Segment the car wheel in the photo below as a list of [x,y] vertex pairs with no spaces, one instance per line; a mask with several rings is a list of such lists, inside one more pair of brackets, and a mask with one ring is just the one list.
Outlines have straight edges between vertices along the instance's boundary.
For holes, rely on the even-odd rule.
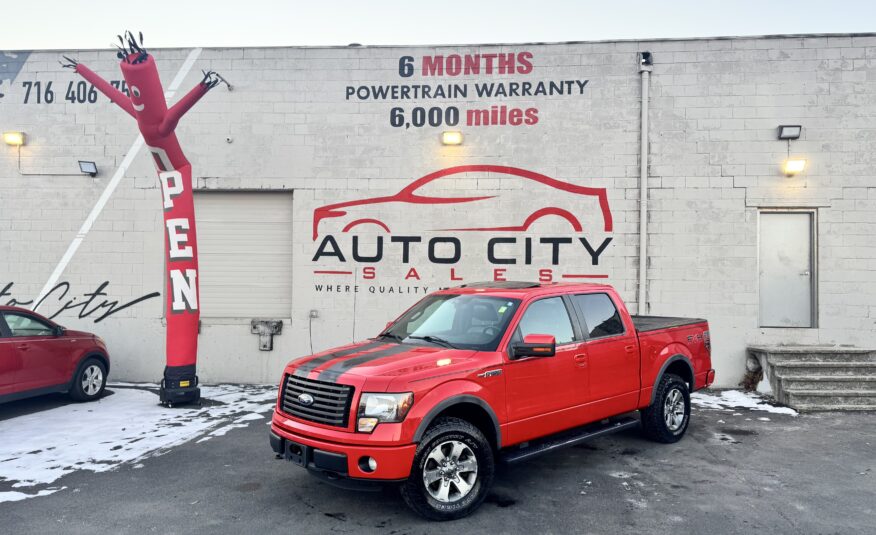
[[689,389],[687,383],[677,375],[671,374],[666,374],[661,379],[657,387],[652,405],[642,411],[642,426],[645,436],[655,441],[665,443],[674,443],[681,439],[688,428],[691,410]]
[[79,367],[73,378],[72,385],[70,389],[70,396],[77,401],[91,401],[100,398],[104,391],[106,385],[107,375],[105,365],[99,360],[95,358],[88,358]]
[[492,447],[482,432],[469,422],[458,418],[439,418],[427,431],[418,446],[409,479],[400,487],[402,498],[411,509],[423,517],[433,520],[452,520],[468,516],[482,504],[492,484],[495,468]]

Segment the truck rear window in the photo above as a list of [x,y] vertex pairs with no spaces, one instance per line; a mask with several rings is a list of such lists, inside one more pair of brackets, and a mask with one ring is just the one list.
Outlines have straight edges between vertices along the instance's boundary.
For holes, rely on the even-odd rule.
[[585,323],[585,327],[588,331],[588,338],[596,338],[617,335],[624,333],[624,327],[617,309],[607,294],[600,293],[582,294],[573,296],[573,301]]

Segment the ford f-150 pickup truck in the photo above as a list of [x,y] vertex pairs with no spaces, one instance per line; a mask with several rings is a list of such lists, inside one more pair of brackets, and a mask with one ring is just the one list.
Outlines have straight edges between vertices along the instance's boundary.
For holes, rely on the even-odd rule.
[[645,435],[663,444],[679,441],[690,423],[690,393],[713,383],[708,322],[698,319],[631,315],[612,286],[593,284],[543,284],[511,281],[469,284],[432,293],[406,311],[375,338],[291,361],[284,371],[271,424],[270,442],[275,453],[329,482],[346,488],[367,488],[386,483],[398,483],[404,503],[426,518],[444,521],[469,515],[483,502],[492,483],[496,461],[511,463],[609,433],[640,425]]

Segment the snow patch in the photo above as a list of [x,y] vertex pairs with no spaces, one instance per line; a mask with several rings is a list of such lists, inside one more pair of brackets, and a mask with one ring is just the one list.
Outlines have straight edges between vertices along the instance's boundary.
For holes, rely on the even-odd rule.
[[66,485],[65,487],[50,489],[44,489],[32,494],[22,493],[24,492],[12,491],[0,492],[0,503],[7,502],[13,502],[35,497],[46,496],[67,488]]
[[[0,488],[25,488],[49,485],[65,475],[78,470],[107,471],[126,463],[165,453],[171,448],[205,435],[220,436],[235,428],[246,427],[248,422],[263,418],[262,414],[271,410],[276,402],[276,386],[224,385],[201,387],[204,406],[166,408],[159,405],[156,392],[116,383],[109,386],[112,393],[95,402],[67,405],[0,421]],[[62,489],[42,489],[35,493],[0,492],[0,503],[47,495]]]
[[701,392],[696,392],[691,394],[691,403],[700,408],[720,410],[730,408],[743,408],[751,410],[762,411],[778,414],[786,414],[796,416],[798,413],[794,409],[787,407],[776,406],[769,403],[762,397],[755,393],[738,391],[739,390],[725,390],[717,394]]

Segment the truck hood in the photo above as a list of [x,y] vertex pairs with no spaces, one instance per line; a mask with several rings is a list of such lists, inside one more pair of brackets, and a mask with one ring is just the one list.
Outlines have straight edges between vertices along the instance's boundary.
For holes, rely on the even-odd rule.
[[382,341],[378,340],[372,340],[337,348],[318,354],[293,361],[287,368],[287,372],[312,379],[331,382],[345,382],[342,378],[346,376],[353,376],[361,378],[383,378],[388,381],[401,376],[419,376],[440,370],[444,373],[452,373],[458,369],[470,369],[476,351],[464,349],[450,349],[433,346],[425,346]]

